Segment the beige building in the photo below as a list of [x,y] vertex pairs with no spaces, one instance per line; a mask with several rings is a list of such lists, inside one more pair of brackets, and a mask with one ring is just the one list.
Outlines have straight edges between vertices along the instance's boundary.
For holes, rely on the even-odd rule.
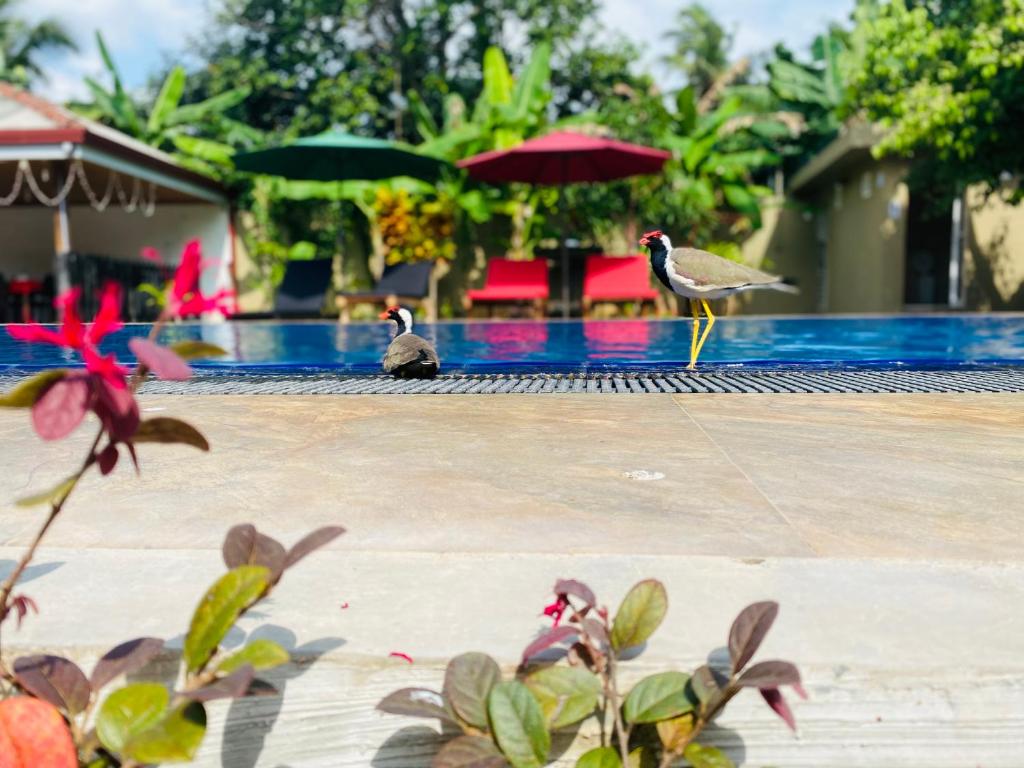
[[988,200],[974,187],[947,212],[933,212],[910,194],[905,180],[910,164],[900,159],[875,159],[870,152],[878,137],[869,125],[852,125],[790,179],[786,197],[770,200],[764,207],[763,226],[742,245],[747,261],[796,279],[802,291],[798,298],[761,292],[743,297],[741,310],[748,313],[807,312],[850,313],[881,313],[959,309],[987,311],[1024,310],[1024,206],[1016,207],[993,195]]

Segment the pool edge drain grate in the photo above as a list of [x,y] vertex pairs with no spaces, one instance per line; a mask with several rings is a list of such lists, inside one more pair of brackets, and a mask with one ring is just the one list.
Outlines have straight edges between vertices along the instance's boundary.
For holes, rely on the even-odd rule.
[[[148,380],[141,389],[141,394],[222,395],[469,394],[741,394],[1024,393],[1024,368],[972,370],[760,370],[692,372],[684,370],[672,371],[571,374],[455,374],[438,376],[435,380],[398,380],[382,375],[283,374],[265,375],[201,374],[186,382]],[[11,388],[22,376],[0,373],[0,391]]]
[[145,394],[269,394],[273,395],[354,394],[562,394],[585,393],[608,394],[670,394],[729,393],[736,394],[943,393],[1003,393],[1024,392],[1024,368],[976,370],[822,370],[718,371],[701,372],[675,371],[569,374],[456,374],[440,376],[433,380],[397,380],[381,375],[286,375],[236,376],[225,374],[198,376],[187,382],[148,381],[141,390]]

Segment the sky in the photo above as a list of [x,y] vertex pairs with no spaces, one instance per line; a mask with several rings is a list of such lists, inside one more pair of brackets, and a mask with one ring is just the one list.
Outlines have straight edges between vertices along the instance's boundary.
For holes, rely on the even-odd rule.
[[[100,28],[129,88],[141,86],[165,61],[188,58],[190,40],[200,33],[209,16],[210,0],[20,0],[15,12],[34,21],[49,16],[61,20],[74,36],[81,50],[77,53],[63,54],[45,60],[50,80],[36,87],[42,95],[61,101],[85,95],[82,76],[102,76],[103,67],[93,39],[93,30]],[[849,16],[854,0],[703,0],[704,5],[734,36],[733,52],[736,56],[762,53],[780,41],[799,51],[830,21],[843,21]],[[679,8],[687,4],[687,0],[603,0],[602,19],[610,29],[618,30],[639,44],[645,52],[645,64],[657,71],[657,58],[667,52],[668,45],[660,31],[670,27]]]

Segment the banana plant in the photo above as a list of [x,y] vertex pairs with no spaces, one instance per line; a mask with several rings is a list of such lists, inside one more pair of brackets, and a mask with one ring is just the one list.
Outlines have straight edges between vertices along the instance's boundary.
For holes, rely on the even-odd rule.
[[[755,142],[750,135],[757,127],[764,131],[768,125],[780,125],[782,119],[776,115],[750,112],[750,92],[729,93],[722,102],[708,114],[698,114],[686,104],[686,95],[681,94],[679,101],[683,103],[671,132],[663,137],[662,145],[673,152],[673,159],[666,167],[670,188],[683,208],[708,211],[730,210],[743,214],[755,227],[760,225],[759,200],[772,193],[770,189],[753,182],[754,171],[779,164],[779,155]],[[753,122],[744,120],[742,129],[735,129],[738,118],[753,118]]]
[[[202,101],[189,104],[181,104],[186,81],[186,70],[179,65],[174,67],[166,77],[148,111],[138,105],[125,88],[119,71],[101,35],[97,30],[95,39],[110,82],[109,87],[88,76],[84,79],[92,97],[92,103],[71,106],[82,114],[110,125],[154,147],[175,152],[182,165],[213,175],[232,169],[231,158],[235,145],[253,145],[262,141],[262,133],[225,115],[229,110],[245,100],[251,90],[247,87],[235,88]],[[216,135],[224,140],[212,140],[208,135]]]

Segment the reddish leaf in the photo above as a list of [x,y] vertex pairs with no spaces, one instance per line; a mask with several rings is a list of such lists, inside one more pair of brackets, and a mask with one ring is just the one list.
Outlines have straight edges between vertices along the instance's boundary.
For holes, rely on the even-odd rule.
[[108,475],[116,466],[119,456],[118,450],[115,444],[111,443],[104,448],[97,457],[97,461],[102,475]]
[[607,630],[601,621],[591,618],[584,618],[582,621],[582,626],[588,636],[600,645],[607,646],[610,642]]
[[192,375],[192,368],[179,356],[174,351],[143,338],[137,337],[129,341],[129,347],[140,363],[150,370],[160,379],[175,381],[183,381],[189,379]]
[[154,417],[141,422],[132,437],[134,443],[186,444],[207,452],[210,447],[208,441],[196,428],[186,422],[170,417]]
[[788,725],[791,730],[796,731],[796,724],[795,719],[789,707],[781,693],[777,688],[766,688],[760,690],[761,695],[768,704],[784,722]]
[[205,702],[218,699],[231,698],[240,698],[247,695],[255,676],[255,669],[249,664],[245,664],[227,676],[223,677],[204,687],[190,691],[182,691],[180,695],[194,701]]
[[104,379],[94,378],[95,401],[94,409],[111,438],[117,442],[126,442],[130,440],[138,428],[140,421],[138,405],[131,390],[127,388],[121,389],[112,385]]
[[36,614],[40,613],[38,607],[34,600],[26,595],[14,595],[11,599],[11,608],[17,613],[17,627],[20,629],[23,620],[28,613],[30,608]]
[[268,682],[262,679],[256,678],[251,683],[245,694],[246,697],[277,696],[281,694],[277,688]]
[[91,694],[91,687],[83,672],[74,662],[58,656],[48,655],[33,655],[16,659],[13,666],[14,676],[19,686],[36,697],[47,701],[57,707],[65,710],[72,715],[80,713],[88,705]]
[[317,549],[325,545],[345,532],[344,528],[340,526],[326,526],[313,531],[294,545],[288,552],[284,567],[288,568],[294,565],[300,560]]
[[775,620],[779,607],[775,601],[766,601],[752,604],[745,608],[736,618],[730,630],[729,639],[729,650],[733,672],[739,672],[755,653]]
[[483,736],[471,735],[462,735],[446,743],[436,755],[432,763],[432,768],[506,768],[510,765],[497,747],[491,740]]
[[523,662],[525,662],[542,651],[554,645],[567,640],[571,637],[575,638],[580,631],[575,627],[565,625],[554,628],[536,639],[527,646],[522,655]]
[[0,701],[0,768],[77,768],[78,763],[76,751],[67,725],[57,710],[44,701],[26,696],[17,696]]
[[394,691],[379,702],[376,708],[380,711],[393,714],[416,717],[435,718],[456,724],[458,723],[449,712],[445,705],[445,700],[441,694],[432,690],[421,688],[405,688]]
[[94,668],[90,679],[93,690],[98,690],[117,677],[123,674],[130,674],[142,668],[160,653],[164,644],[159,638],[144,637],[131,640],[120,644],[110,650],[99,659]]
[[739,685],[747,687],[768,688],[775,688],[785,685],[800,685],[800,675],[795,665],[785,661],[766,661],[755,664],[746,670],[738,679]]
[[387,656],[400,659],[412,665],[414,662],[413,658],[409,655],[403,652],[391,651]]
[[80,424],[89,408],[90,390],[87,379],[79,375],[69,375],[48,386],[38,398],[32,408],[32,420],[35,431],[43,440],[57,440],[66,437]]
[[591,589],[580,581],[574,580],[558,580],[553,588],[556,595],[568,595],[576,597],[583,601],[586,605],[592,607],[596,605],[596,597]]
[[496,661],[486,654],[478,652],[467,652],[459,655],[450,660],[446,668],[443,689],[444,698],[451,706],[455,713],[470,725],[483,729],[488,728],[487,700],[491,691],[501,680],[501,670]]
[[223,560],[230,569],[245,565],[258,565],[267,567],[270,572],[270,580],[272,584],[277,582],[285,566],[287,556],[284,547],[273,538],[260,533],[250,524],[241,524],[231,528],[226,535],[222,549]]

